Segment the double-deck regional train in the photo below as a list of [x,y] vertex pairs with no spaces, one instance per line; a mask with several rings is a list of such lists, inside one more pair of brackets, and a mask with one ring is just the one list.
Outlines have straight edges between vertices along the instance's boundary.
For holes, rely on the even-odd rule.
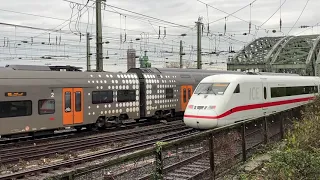
[[[180,116],[182,117],[194,89],[203,78],[215,74],[247,74],[243,72],[225,71],[195,70],[193,69],[177,69],[135,68],[131,69],[126,73],[102,72],[79,72],[57,71],[47,71],[43,68],[39,70],[25,66],[22,68],[12,66],[0,69],[0,136],[7,137],[14,135],[27,135],[31,136],[44,133],[52,133],[57,129],[68,127],[72,127],[76,129],[97,127],[101,128],[121,124],[124,120],[131,119],[159,119],[169,117]],[[251,73],[253,76],[262,74]]]
[[301,76],[295,77],[291,76],[260,76],[234,75],[228,74],[226,75],[217,75],[209,76],[203,79],[196,88],[192,97],[188,103],[184,116],[184,122],[187,126],[199,129],[208,129],[228,125],[236,122],[250,120],[291,109],[311,102],[318,95],[320,82],[320,77],[311,77]]

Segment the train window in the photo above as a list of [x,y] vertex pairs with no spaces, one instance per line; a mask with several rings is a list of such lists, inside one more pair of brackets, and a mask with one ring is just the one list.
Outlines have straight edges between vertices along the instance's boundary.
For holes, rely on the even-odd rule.
[[71,92],[65,92],[65,112],[71,112]]
[[54,114],[55,112],[55,100],[53,99],[42,99],[38,101],[38,113],[39,115],[50,114]]
[[293,87],[272,87],[271,90],[271,96],[272,98],[279,97],[292,96],[299,95],[310,94],[317,93],[318,91],[317,86],[297,86]]
[[210,94],[219,95],[223,95],[226,89],[228,88],[229,84],[230,83],[200,83],[197,87],[194,93],[195,94]]
[[136,91],[134,90],[118,90],[117,95],[117,101],[120,102],[129,102],[136,101]]
[[240,93],[240,85],[238,84],[234,91],[234,93]]
[[277,88],[271,88],[271,98],[277,97],[281,97],[286,96],[286,92],[287,94],[286,89],[287,91],[286,87],[279,87]]
[[99,104],[101,102],[100,99],[100,93],[96,91],[93,91],[92,94],[92,104]]
[[166,99],[172,99],[174,95],[173,94],[173,88],[166,88]]
[[112,90],[108,90],[106,91],[93,91],[92,94],[92,104],[97,104],[112,103],[113,101],[113,92]]
[[310,89],[311,93],[318,93],[318,86],[309,87],[312,89]]
[[186,95],[186,89],[184,87],[183,92],[183,102],[186,103],[187,102]]
[[191,89],[189,87],[188,90],[188,99],[190,99],[192,95],[191,93]]
[[264,89],[264,99],[267,99],[267,90],[265,86]]
[[81,98],[82,100],[81,96],[81,92],[77,91],[75,94],[75,111],[77,112],[81,111]]
[[15,117],[25,116],[29,116],[32,115],[32,101],[28,100],[24,100],[26,101],[4,101],[0,102],[0,118]]

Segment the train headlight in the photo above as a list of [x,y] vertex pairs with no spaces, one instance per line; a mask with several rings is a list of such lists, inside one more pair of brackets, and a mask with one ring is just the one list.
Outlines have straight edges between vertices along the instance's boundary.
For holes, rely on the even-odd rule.
[[208,106],[208,110],[212,110],[216,108],[216,106]]

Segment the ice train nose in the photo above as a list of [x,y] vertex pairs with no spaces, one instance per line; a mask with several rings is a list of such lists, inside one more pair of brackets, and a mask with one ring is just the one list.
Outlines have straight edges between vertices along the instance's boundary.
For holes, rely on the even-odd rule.
[[217,113],[213,110],[192,110],[190,111],[186,111],[184,117],[184,122],[186,125],[186,126],[198,129],[210,129],[216,127],[218,123],[217,120]]

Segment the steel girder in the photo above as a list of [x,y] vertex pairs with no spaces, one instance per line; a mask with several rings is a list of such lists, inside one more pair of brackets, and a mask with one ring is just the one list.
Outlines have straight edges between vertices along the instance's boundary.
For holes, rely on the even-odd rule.
[[274,64],[305,64],[309,53],[310,51],[313,47],[313,43],[317,38],[317,36],[300,36],[296,37],[293,37],[289,39],[285,45],[281,48],[280,52],[276,57],[271,63]]
[[278,41],[282,39],[284,37],[264,37],[255,40],[249,44],[240,51],[233,57],[229,63],[234,64],[257,64],[266,63],[265,61],[265,57]]
[[[309,75],[320,76],[318,75],[317,75],[317,71],[319,71],[318,66],[317,68],[317,63],[320,59],[318,58],[320,58],[319,54],[320,50],[320,36],[318,36],[314,42],[313,45],[313,47],[311,48],[307,58],[306,63],[307,68],[306,68]],[[311,73],[312,71],[312,75]]]
[[308,35],[306,36],[298,36],[276,37],[266,37],[258,39],[252,42],[248,45],[242,50],[233,57],[231,61],[229,61],[230,67],[239,65],[240,68],[246,65],[246,64],[251,66],[255,64],[265,64],[265,68],[267,71],[278,72],[286,72],[295,73],[303,75],[315,75],[320,76],[320,35]]
[[278,52],[277,56],[275,56],[271,62],[272,71],[275,72],[279,72],[275,65],[286,64],[284,65],[295,64],[293,65],[299,64],[304,65],[305,68],[298,68],[299,74],[304,75],[314,75],[314,65],[316,57],[315,53],[316,49],[319,49],[319,40],[318,35],[309,35],[307,36],[303,36],[291,37],[282,48],[278,50]]
[[315,66],[315,76],[320,76],[320,51],[318,48],[318,50]]

